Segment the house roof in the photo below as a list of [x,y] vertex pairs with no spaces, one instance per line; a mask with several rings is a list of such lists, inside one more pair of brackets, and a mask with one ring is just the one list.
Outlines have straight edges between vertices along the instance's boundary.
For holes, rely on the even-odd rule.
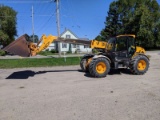
[[86,40],[86,41],[90,39],[87,38],[80,38],[78,39],[85,40]]
[[68,43],[79,44],[90,45],[91,43],[91,41],[84,40],[80,39],[69,39],[59,38],[59,39],[55,41],[59,42],[63,42]]
[[79,37],[70,30],[69,29],[64,29],[66,30],[59,35],[61,36],[63,35],[68,31],[78,39]]
[[65,33],[69,31],[69,32],[73,35],[78,39],[73,39],[63,38],[61,37],[56,40],[56,42],[63,42],[68,43],[77,44],[90,45],[91,41],[90,40],[86,38],[84,39],[85,38],[80,38],[70,30],[68,29],[64,29],[66,30],[62,33],[61,34],[60,36],[63,36]]

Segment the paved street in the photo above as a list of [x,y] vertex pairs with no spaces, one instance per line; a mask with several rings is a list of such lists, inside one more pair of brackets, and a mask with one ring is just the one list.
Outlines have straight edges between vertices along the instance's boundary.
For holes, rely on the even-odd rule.
[[147,54],[151,55],[150,66],[148,72],[144,75],[133,75],[127,70],[111,71],[107,77],[103,78],[93,78],[87,74],[80,71],[80,67],[78,66],[52,67],[38,68],[4,69],[0,69],[0,120],[159,120],[160,118],[160,51],[155,51],[153,52],[147,52]]

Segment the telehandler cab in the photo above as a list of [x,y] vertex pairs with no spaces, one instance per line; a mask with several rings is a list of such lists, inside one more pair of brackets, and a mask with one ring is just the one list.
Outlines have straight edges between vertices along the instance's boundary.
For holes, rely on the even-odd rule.
[[81,69],[86,72],[89,72],[91,76],[96,77],[104,77],[109,73],[110,69],[127,68],[129,68],[132,73],[135,74],[140,75],[146,73],[149,67],[149,58],[146,54],[145,56],[145,51],[143,48],[136,46],[135,35],[120,35],[109,39],[108,42],[105,42],[93,40],[91,43],[91,48],[95,48],[102,49],[102,52],[99,53],[95,55],[93,54],[87,54],[83,56],[80,63]]

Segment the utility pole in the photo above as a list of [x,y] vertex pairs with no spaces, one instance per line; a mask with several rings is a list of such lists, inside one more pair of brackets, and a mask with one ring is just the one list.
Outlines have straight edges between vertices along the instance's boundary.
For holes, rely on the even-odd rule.
[[33,42],[35,42],[34,39],[34,13],[33,4],[32,7],[32,17],[31,15],[32,19],[32,33],[33,37],[31,38],[33,38]]
[[[56,0],[53,2],[56,2],[56,18],[57,28],[57,32],[59,38],[60,36],[60,26],[59,13],[59,1],[61,0]],[[61,53],[60,42],[58,42],[58,47],[59,55],[61,58]]]

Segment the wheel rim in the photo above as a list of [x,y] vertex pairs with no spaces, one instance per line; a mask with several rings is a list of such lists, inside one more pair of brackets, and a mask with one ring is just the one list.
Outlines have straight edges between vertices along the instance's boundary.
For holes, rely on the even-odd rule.
[[145,70],[147,65],[146,66],[146,61],[144,60],[139,60],[137,67],[137,69],[143,71],[141,70]]
[[102,74],[106,71],[107,68],[105,63],[101,62],[100,62],[96,65],[96,69],[97,73]]

